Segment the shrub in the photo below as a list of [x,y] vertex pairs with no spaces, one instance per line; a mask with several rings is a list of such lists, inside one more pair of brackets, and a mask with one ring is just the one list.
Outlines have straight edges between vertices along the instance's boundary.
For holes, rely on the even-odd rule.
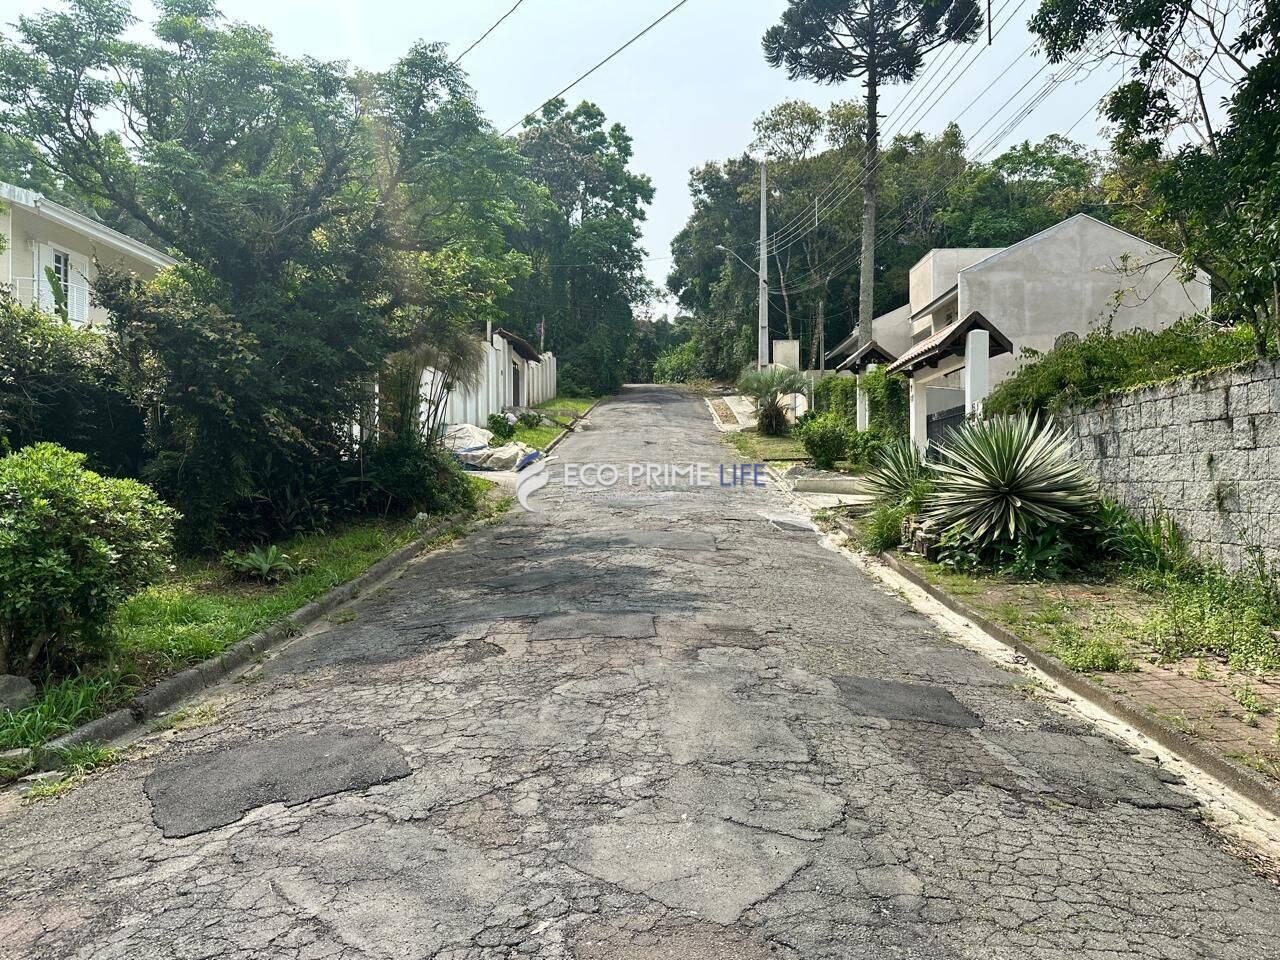
[[831,469],[837,460],[843,457],[848,443],[848,427],[847,422],[834,413],[821,413],[797,426],[799,437],[809,455],[813,458],[815,466],[820,469]]
[[868,549],[877,553],[898,548],[902,542],[902,524],[908,513],[907,507],[901,505],[879,504],[868,517],[864,540]]
[[775,367],[746,371],[739,378],[738,389],[755,400],[757,408],[757,431],[763,435],[776,436],[786,434],[788,427],[783,401],[785,397],[806,392],[808,380],[798,372],[784,367]]
[[28,674],[49,645],[58,645],[58,654],[67,653],[77,643],[98,641],[112,611],[127,597],[159,576],[168,564],[176,512],[163,504],[147,486],[132,480],[106,478],[84,468],[86,456],[43,442],[0,459],[0,673]]
[[38,442],[53,442],[88,454],[92,465],[113,474],[136,475],[142,464],[144,428],[140,409],[123,393],[111,361],[111,339],[100,332],[74,328],[58,318],[18,303],[6,289],[0,286],[0,435],[14,450]]
[[1109,325],[1073,342],[1065,343],[1044,354],[1030,354],[1030,361],[996,387],[983,405],[989,414],[1006,415],[1022,412],[1032,414],[1056,412],[1066,406],[1088,402],[1106,394],[1144,384],[1249,361],[1255,356],[1249,330],[1225,330],[1191,317],[1158,332],[1137,329],[1114,335]]
[[924,462],[917,447],[909,440],[898,440],[883,447],[875,456],[871,469],[859,480],[859,488],[874,498],[877,503],[892,505],[909,504],[914,508],[928,491],[931,478],[929,468]]
[[855,464],[864,465],[874,462],[880,453],[887,446],[887,441],[877,430],[869,429],[864,431],[850,430],[846,433],[846,459]]
[[473,508],[476,502],[475,489],[455,459],[441,447],[429,443],[411,432],[377,445],[368,456],[365,478],[365,500],[367,508],[386,516],[416,513],[452,513]]
[[285,553],[277,545],[271,545],[266,548],[256,546],[243,554],[230,549],[221,556],[223,565],[237,575],[270,583],[278,583],[298,575],[305,567],[304,561],[294,559]]
[[968,422],[954,431],[940,450],[941,461],[933,466],[936,487],[923,513],[941,529],[968,536],[983,546],[997,542],[1016,543],[1051,527],[1078,523],[1095,513],[1097,498],[1095,488],[1068,456],[1068,438],[1059,428],[1022,416]]
[[869,410],[868,427],[886,438],[905,439],[909,434],[909,403],[907,379],[902,374],[888,375],[883,367],[863,374],[862,386],[867,395]]
[[536,428],[542,424],[542,416],[536,412],[532,411],[523,411],[518,415],[517,420],[519,427],[526,429],[531,429]]
[[705,378],[707,374],[697,343],[691,340],[666,350],[658,356],[653,366],[653,379],[655,383],[685,383]]
[[514,437],[516,430],[515,424],[511,423],[504,414],[496,413],[489,415],[486,422],[487,428],[493,435],[492,444],[501,445],[506,443]]

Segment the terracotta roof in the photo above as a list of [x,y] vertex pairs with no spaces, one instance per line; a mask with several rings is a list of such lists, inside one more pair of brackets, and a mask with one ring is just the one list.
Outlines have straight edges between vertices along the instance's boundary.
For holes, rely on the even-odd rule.
[[946,356],[963,354],[965,336],[973,329],[984,329],[989,332],[991,345],[990,356],[1013,352],[1012,342],[978,311],[973,311],[965,318],[954,322],[912,346],[888,368],[887,373],[911,371],[923,365],[935,363]]
[[512,344],[513,348],[518,355],[527,361],[537,361],[541,360],[541,354],[525,339],[502,328],[495,328],[494,334],[502,337]]
[[850,370],[860,371],[867,365],[871,363],[892,364],[897,358],[873,340],[853,353],[836,368],[837,371]]

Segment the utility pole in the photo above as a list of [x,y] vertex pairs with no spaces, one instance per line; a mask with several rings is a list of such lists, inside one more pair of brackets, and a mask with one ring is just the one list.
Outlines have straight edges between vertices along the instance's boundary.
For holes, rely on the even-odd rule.
[[769,366],[768,278],[767,215],[767,177],[765,164],[763,159],[760,166],[760,220],[759,265],[758,345],[758,370]]

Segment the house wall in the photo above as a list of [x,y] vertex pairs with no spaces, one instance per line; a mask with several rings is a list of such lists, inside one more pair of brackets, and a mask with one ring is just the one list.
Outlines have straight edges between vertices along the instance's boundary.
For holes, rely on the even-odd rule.
[[21,300],[33,302],[37,297],[47,309],[53,305],[44,274],[46,266],[51,266],[53,249],[70,254],[72,263],[71,294],[73,319],[79,319],[80,313],[75,312],[78,299],[85,321],[91,326],[104,324],[108,319],[106,311],[89,305],[89,284],[96,276],[95,256],[104,264],[130,271],[146,279],[152,279],[159,270],[154,264],[137,257],[102,247],[89,238],[69,227],[48,221],[27,208],[8,203],[8,212],[0,224],[9,240],[9,248],[0,263],[0,279],[12,287]]
[[934,248],[911,268],[909,275],[909,299],[912,312],[917,311],[935,299],[955,284],[958,272],[1004,248]]
[[1260,363],[1247,368],[1162,384],[1112,397],[1096,405],[1069,411],[1062,416],[1084,468],[1099,480],[1104,491],[1139,513],[1160,506],[1169,511],[1198,554],[1237,570],[1249,564],[1248,546],[1260,546],[1271,560],[1280,563],[1280,363]]
[[[1110,316],[1115,331],[1139,328],[1160,329],[1185,316],[1205,311],[1210,303],[1208,283],[1182,284],[1177,280],[1174,261],[1168,252],[1086,216],[1077,216],[959,272],[959,317],[978,310],[1013,342],[1014,354],[991,358],[991,385],[996,385],[1025,361],[1024,350],[1048,351],[1063,333],[1072,332],[1084,336]],[[1117,268],[1126,254],[1135,262],[1152,265],[1138,275],[1122,275]]]

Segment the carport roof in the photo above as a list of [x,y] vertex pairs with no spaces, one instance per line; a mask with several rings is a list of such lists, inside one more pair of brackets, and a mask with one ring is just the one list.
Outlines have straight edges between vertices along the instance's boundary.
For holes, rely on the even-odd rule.
[[836,371],[853,370],[859,372],[869,364],[874,363],[892,364],[897,358],[873,340],[853,353],[836,367]]
[[962,355],[964,351],[965,338],[972,329],[984,329],[990,333],[990,357],[1013,352],[1012,342],[978,311],[973,311],[964,318],[956,321],[914,345],[888,367],[887,373],[909,372],[925,365],[932,365],[949,356]]

